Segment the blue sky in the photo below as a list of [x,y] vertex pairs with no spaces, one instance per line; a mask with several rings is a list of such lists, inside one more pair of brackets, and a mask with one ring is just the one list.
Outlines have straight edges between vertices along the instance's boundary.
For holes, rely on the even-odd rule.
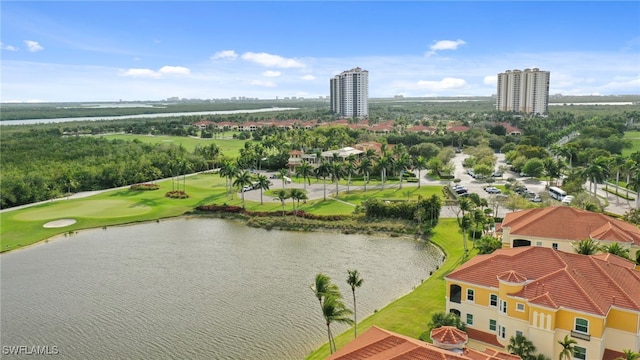
[[81,101],[158,100],[176,96],[183,98],[226,98],[243,96],[267,99],[291,96],[314,98],[328,95],[330,78],[344,70],[360,67],[369,71],[369,97],[414,96],[488,96],[496,92],[496,74],[509,69],[539,68],[551,72],[550,92],[566,94],[640,94],[640,2],[567,2],[393,1],[316,2],[302,1],[219,2],[211,1],[185,2],[152,1],[58,2],[1,1],[1,101]]

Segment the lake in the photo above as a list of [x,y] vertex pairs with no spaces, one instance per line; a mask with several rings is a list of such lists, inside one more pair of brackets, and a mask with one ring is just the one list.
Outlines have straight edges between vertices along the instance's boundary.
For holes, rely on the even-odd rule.
[[[347,305],[352,308],[351,290],[346,283],[347,269],[358,269],[365,281],[357,291],[358,318],[362,319],[418,286],[442,259],[442,251],[427,243],[410,239],[379,236],[271,231],[247,227],[242,223],[221,219],[182,218],[159,222],[84,231],[0,256],[1,276],[0,293],[1,315],[0,341],[3,346],[47,346],[55,349],[61,359],[177,358],[202,359],[300,359],[326,341],[326,329],[317,300],[309,287],[317,273],[323,272],[331,276],[342,291]],[[347,328],[336,326],[331,329],[337,334]]]

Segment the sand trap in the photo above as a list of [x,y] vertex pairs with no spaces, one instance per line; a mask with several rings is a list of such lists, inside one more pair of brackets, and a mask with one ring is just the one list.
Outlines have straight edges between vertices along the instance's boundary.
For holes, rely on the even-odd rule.
[[76,219],[60,219],[58,220],[52,221],[47,223],[42,226],[45,228],[56,228],[69,226],[76,223]]

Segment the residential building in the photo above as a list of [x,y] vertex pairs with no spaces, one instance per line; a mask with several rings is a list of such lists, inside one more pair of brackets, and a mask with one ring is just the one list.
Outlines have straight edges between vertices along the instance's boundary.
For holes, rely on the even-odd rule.
[[602,246],[618,243],[624,249],[628,249],[630,258],[637,259],[640,254],[640,229],[634,225],[608,216],[600,213],[591,212],[567,206],[554,206],[545,208],[539,208],[507,213],[501,225],[503,248],[526,246],[535,246],[551,248],[573,253],[573,245],[581,240],[590,239],[596,240]]
[[330,79],[330,98],[331,110],[343,117],[356,117],[361,118],[368,117],[368,71],[358,67],[344,72]]
[[506,72],[498,74],[496,108],[497,110],[519,112],[530,114],[546,114],[548,110],[550,71],[542,71],[537,68],[532,69],[518,70],[507,70]]
[[420,359],[441,360],[521,360],[518,356],[490,349],[480,351],[465,347],[469,338],[466,333],[454,327],[444,326],[432,330],[431,336],[433,344],[428,343],[373,326],[330,356],[328,360],[380,359],[391,360]]
[[614,255],[604,254],[589,256],[555,250],[551,248],[530,246],[498,250],[488,255],[479,255],[471,259],[446,276],[446,311],[458,314],[466,324],[470,347],[472,343],[478,346],[489,346],[500,350],[508,346],[510,337],[520,334],[533,342],[540,354],[556,359],[562,348],[559,342],[567,336],[576,341],[573,359],[612,359],[622,354],[623,349],[630,349],[637,352],[640,348],[640,271],[634,268],[634,263]]

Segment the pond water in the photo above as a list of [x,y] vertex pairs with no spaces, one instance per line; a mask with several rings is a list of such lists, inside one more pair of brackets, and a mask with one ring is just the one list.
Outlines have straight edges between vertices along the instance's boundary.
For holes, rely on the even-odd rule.
[[[241,223],[220,219],[182,218],[167,221],[84,231],[0,256],[1,276],[0,293],[1,315],[0,342],[4,346],[43,346],[58,352],[57,358],[67,359],[174,358],[203,359],[300,359],[326,341],[326,329],[317,301],[309,287],[317,273],[323,272],[331,276],[342,291],[347,305],[352,308],[351,290],[346,283],[346,269],[358,269],[365,280],[363,286],[357,290],[358,318],[363,318],[410,291],[429,275],[442,258],[441,251],[428,243],[407,239],[378,236],[272,231],[250,228]],[[331,329],[338,334],[347,328],[336,326]]]

